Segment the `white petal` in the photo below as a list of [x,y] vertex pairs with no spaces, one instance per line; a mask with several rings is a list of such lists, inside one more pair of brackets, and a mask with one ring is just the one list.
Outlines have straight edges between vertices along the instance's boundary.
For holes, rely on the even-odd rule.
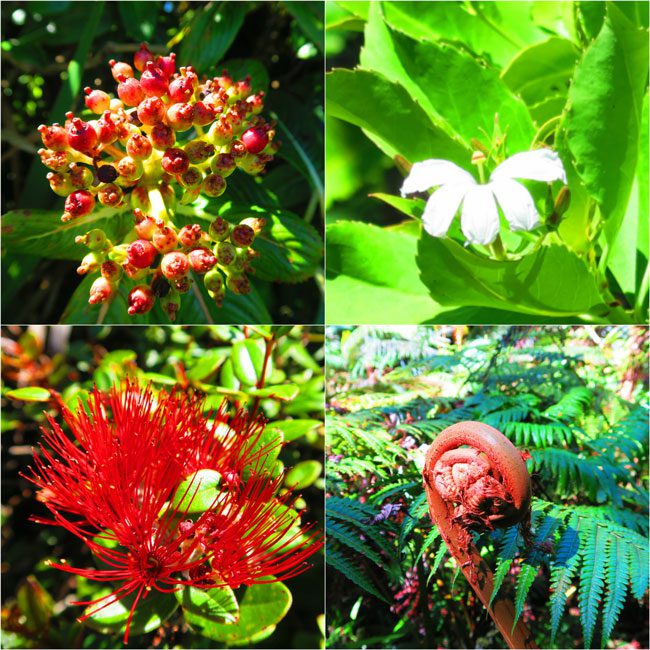
[[425,191],[433,187],[451,183],[475,184],[476,182],[472,175],[455,164],[446,160],[432,159],[413,164],[409,174],[405,179],[401,189],[402,197],[417,192]]
[[567,180],[563,164],[557,153],[549,149],[538,149],[533,151],[521,152],[516,154],[507,159],[494,170],[491,176],[491,180],[506,178],[517,178],[548,182],[559,180],[566,184]]
[[510,179],[503,178],[488,183],[503,211],[504,215],[509,223],[512,231],[523,230],[531,230],[540,224],[539,216],[530,193],[524,186],[517,182]]
[[423,225],[426,232],[435,237],[442,237],[446,234],[463,198],[468,190],[468,185],[464,184],[446,184],[435,191],[428,201],[423,216]]
[[490,185],[477,185],[466,192],[462,208],[461,219],[461,229],[467,240],[471,243],[487,245],[493,242],[499,232],[499,219],[497,207]]

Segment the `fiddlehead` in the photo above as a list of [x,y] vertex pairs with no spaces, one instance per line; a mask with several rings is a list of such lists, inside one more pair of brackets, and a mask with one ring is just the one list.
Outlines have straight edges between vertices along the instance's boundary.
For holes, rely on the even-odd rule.
[[442,431],[431,445],[427,453],[423,476],[431,517],[440,531],[445,543],[511,648],[536,648],[531,634],[520,619],[514,628],[514,609],[511,601],[498,597],[489,605],[493,587],[493,574],[473,544],[472,533],[520,524],[524,539],[529,539],[531,490],[528,471],[519,451],[503,434],[488,425],[477,422],[461,422]]

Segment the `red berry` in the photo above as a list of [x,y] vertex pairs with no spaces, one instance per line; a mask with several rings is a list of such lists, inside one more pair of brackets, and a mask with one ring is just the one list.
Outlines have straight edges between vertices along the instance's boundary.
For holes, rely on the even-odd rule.
[[190,224],[182,227],[178,234],[178,238],[182,245],[188,247],[196,246],[201,240],[203,233],[200,224]]
[[172,51],[168,56],[164,57],[157,57],[155,61],[156,66],[160,68],[163,73],[168,79],[172,77],[175,71],[175,59],[176,55]]
[[111,144],[118,138],[117,127],[112,118],[112,113],[107,109],[100,118],[96,121],[95,126],[99,142],[103,144]]
[[151,289],[145,285],[138,285],[131,290],[128,297],[128,304],[129,302],[128,313],[131,315],[148,313],[154,305],[155,298]]
[[89,291],[89,298],[88,302],[93,305],[103,303],[111,299],[115,294],[115,286],[108,281],[105,277],[99,276],[93,283]]
[[202,192],[208,196],[213,197],[217,197],[223,194],[227,185],[226,181],[220,175],[214,174],[210,174],[205,177],[203,183]]
[[242,134],[241,139],[246,147],[247,151],[254,154],[259,153],[265,148],[269,141],[267,131],[261,127],[254,127],[247,130]]
[[144,239],[139,239],[129,244],[127,251],[127,262],[139,269],[143,269],[151,266],[157,254],[156,250],[151,242]]
[[236,160],[241,158],[245,156],[247,152],[247,148],[243,142],[239,140],[234,140],[231,144],[230,153]]
[[170,280],[177,280],[187,275],[189,268],[189,261],[187,255],[178,251],[173,251],[164,255],[161,261],[160,268],[165,277]]
[[162,96],[168,93],[168,85],[167,78],[160,68],[158,68],[152,61],[148,61],[145,69],[142,73],[140,80],[140,84],[144,92],[149,96],[163,97]]
[[174,146],[176,138],[175,134],[172,128],[164,124],[160,123],[155,125],[151,131],[150,138],[155,148],[163,150]]
[[137,208],[134,211],[136,222],[134,229],[140,239],[151,240],[157,228],[156,222],[152,217],[144,215],[141,209]]
[[205,126],[213,122],[217,114],[216,108],[211,105],[198,100],[193,106],[194,111],[193,116],[193,121],[195,125]]
[[211,270],[217,263],[217,258],[213,255],[211,251],[203,247],[197,248],[190,251],[188,255],[189,263],[193,271],[199,274],[204,274]]
[[138,106],[146,96],[139,81],[132,77],[122,77],[121,82],[118,84],[117,88],[118,96],[126,106]]
[[62,221],[69,221],[69,220],[85,216],[91,213],[95,206],[95,198],[88,190],[79,190],[71,193],[66,199],[64,207],[65,211],[62,217]]
[[165,105],[159,97],[148,97],[141,102],[138,106],[137,115],[141,122],[146,125],[153,126],[163,122],[166,112]]
[[68,146],[67,134],[65,128],[56,123],[50,126],[41,125],[37,128],[40,134],[44,145],[46,148],[57,151],[64,151]]
[[127,63],[123,62],[117,62],[114,60],[110,60],[109,63],[113,77],[118,82],[122,81],[122,78],[130,78],[134,76],[133,68]]
[[195,90],[192,78],[185,76],[180,76],[175,79],[169,84],[168,93],[171,100],[176,103],[183,103],[189,101],[192,97]]
[[110,105],[110,98],[108,94],[98,89],[94,90],[87,86],[84,90],[86,95],[85,102],[86,105],[93,113],[100,114],[109,109]]
[[137,70],[141,72],[145,69],[147,62],[154,60],[154,56],[149,50],[146,44],[142,43],[139,49],[134,56],[134,64]]
[[169,148],[162,157],[161,164],[164,170],[170,174],[177,175],[184,173],[189,167],[189,159],[187,155],[183,150],[176,148]]
[[141,134],[134,134],[128,139],[126,146],[127,152],[132,158],[146,159],[151,155],[153,147],[148,137]]
[[156,230],[153,235],[152,239],[154,247],[161,253],[166,253],[174,250],[178,244],[178,238],[175,231],[168,226],[162,225],[158,225]]
[[187,130],[192,126],[194,111],[192,106],[188,103],[174,103],[167,110],[167,120],[169,125],[176,131],[183,131]]
[[74,117],[68,123],[66,128],[69,146],[74,149],[83,153],[87,153],[92,151],[96,145],[98,138],[97,133],[91,124],[83,122],[80,118]]

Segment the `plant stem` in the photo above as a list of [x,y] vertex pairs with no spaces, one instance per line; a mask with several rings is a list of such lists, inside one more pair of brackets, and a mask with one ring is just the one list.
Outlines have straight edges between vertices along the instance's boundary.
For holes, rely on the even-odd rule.
[[108,144],[104,146],[104,151],[108,153],[115,158],[119,160],[126,156],[126,153],[122,151],[113,145],[112,144]]
[[[271,354],[276,341],[274,336],[269,339],[264,339],[265,345],[265,353],[260,375],[256,384],[256,388],[259,389],[263,388],[265,383],[265,377],[269,360],[270,360]],[[251,411],[253,417],[256,415],[258,410],[261,399],[258,395],[254,399]]]
[[190,276],[193,281],[192,286],[192,290],[203,313],[204,313],[207,323],[212,325],[214,322],[211,317],[210,313],[204,300],[200,290],[197,285],[197,279],[194,273],[190,271]]
[[153,187],[148,190],[148,195],[151,205],[151,215],[156,218],[159,218],[166,222],[169,220],[169,214],[161,193],[157,187]]

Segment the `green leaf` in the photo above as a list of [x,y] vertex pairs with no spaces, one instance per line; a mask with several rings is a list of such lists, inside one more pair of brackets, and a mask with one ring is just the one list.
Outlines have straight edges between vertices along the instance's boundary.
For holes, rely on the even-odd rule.
[[177,600],[183,609],[186,619],[191,623],[200,624],[206,620],[216,622],[233,623],[237,621],[239,610],[239,605],[233,591],[229,586],[209,589],[201,589],[187,585],[180,591],[174,592]]
[[[326,74],[326,97],[328,114],[363,128],[375,143],[391,158],[398,153],[411,162],[421,161],[435,157],[450,160],[462,165],[471,158],[471,151],[435,124],[423,108],[418,105],[401,85],[391,81],[379,73],[360,69],[354,71],[340,69]],[[408,124],[408,129],[399,127]]]
[[183,30],[184,34],[178,54],[178,61],[190,62],[200,73],[213,73],[215,67],[232,44],[250,8],[249,3],[239,2],[217,2],[202,6],[194,5],[194,12],[188,23]]
[[610,243],[615,240],[628,203],[638,158],[641,112],[648,71],[648,36],[646,31],[638,29],[627,20],[614,3],[608,3],[606,20],[599,34],[586,51],[577,67],[569,95],[570,103],[565,123],[568,146],[575,161],[575,167],[591,196],[599,203],[605,220],[605,232]]
[[11,399],[29,402],[48,402],[51,397],[49,390],[39,387],[22,387],[24,388],[15,389],[7,392],[5,396]]
[[359,222],[339,222],[327,228],[328,253],[327,258],[327,318],[329,323],[417,323],[434,317],[440,309],[431,299],[419,276],[416,264],[417,238]]
[[434,300],[444,305],[477,305],[544,315],[560,318],[587,313],[602,302],[596,281],[584,262],[568,249],[558,244],[545,245],[537,251],[517,261],[496,261],[482,257],[467,250],[452,240],[435,238],[423,233],[418,250],[418,262],[423,282],[429,289]]
[[242,474],[243,479],[247,480],[254,474],[256,475],[266,473],[272,474],[284,441],[283,434],[279,429],[271,427],[267,427],[258,438],[241,451],[247,460],[247,462]]
[[122,2],[117,4],[118,11],[122,20],[122,25],[128,34],[138,41],[142,40],[149,41],[153,39],[160,6],[159,2]]
[[251,76],[252,93],[267,92],[269,85],[269,77],[268,72],[263,63],[256,59],[250,59],[238,58],[236,59],[229,59],[224,61],[220,64],[223,69],[227,70],[228,74],[235,80],[242,80],[247,76]]
[[496,2],[473,4],[471,12],[465,4],[454,2],[430,2],[404,1],[382,3],[387,22],[394,28],[414,38],[434,42],[442,40],[462,42],[475,52],[486,56],[498,65],[503,66],[524,46],[542,40],[547,36],[546,32],[538,28],[531,20],[529,2]]
[[169,506],[170,510],[188,514],[201,513],[213,507],[221,492],[221,476],[217,471],[206,469],[202,469],[190,475],[181,482],[176,490]]
[[287,420],[271,422],[266,426],[269,428],[277,429],[282,432],[284,441],[289,442],[294,440],[310,432],[315,430],[319,427],[323,426],[323,421],[312,419],[287,419]]
[[366,28],[364,48],[361,53],[361,65],[385,75],[389,80],[399,82],[429,114],[438,114],[442,128],[461,139],[465,147],[470,148],[472,138],[484,139],[484,133],[491,137],[497,113],[501,130],[507,132],[510,151],[528,150],[534,134],[533,125],[525,104],[513,94],[494,69],[481,64],[474,58],[448,44],[414,40],[386,27],[381,16],[379,3],[371,5],[370,18]]
[[389,194],[379,193],[374,193],[369,196],[378,199],[390,205],[399,211],[420,222],[424,211],[426,203],[423,199],[417,199],[403,198]]
[[24,253],[52,259],[61,259],[80,260],[88,251],[86,246],[75,243],[75,237],[83,235],[90,230],[96,228],[104,230],[108,238],[115,243],[120,243],[133,224],[133,216],[124,212],[120,213],[113,209],[102,207],[90,215],[64,223],[60,221],[62,212],[45,210],[16,210],[5,213],[2,217],[3,248],[18,253]]
[[281,2],[286,10],[290,12],[296,20],[301,29],[307,38],[318,47],[319,51],[323,53],[324,43],[323,4],[319,2],[285,2]]
[[314,460],[307,460],[297,463],[285,476],[285,485],[290,488],[296,490],[301,490],[309,486],[317,480],[322,471],[322,464]]
[[230,349],[226,347],[203,350],[201,356],[191,365],[186,374],[189,379],[193,381],[197,381],[204,380],[215,372],[228,357],[230,353]]
[[506,70],[502,74],[502,79],[514,93],[520,95],[528,105],[535,105],[551,97],[566,96],[575,65],[578,57],[579,51],[573,42],[567,39],[558,37],[553,37],[543,42],[522,50],[510,63]]
[[[242,383],[249,386],[253,386],[257,384],[261,377],[265,354],[265,345],[263,340],[259,339],[244,339],[234,343],[232,347],[231,357],[235,374]],[[270,358],[267,366],[266,377],[270,374],[272,364]]]
[[47,626],[53,614],[54,602],[52,597],[33,575],[29,575],[25,580],[18,588],[16,598],[21,613],[25,618],[25,626],[32,631],[41,630]]
[[188,618],[188,620],[200,626],[200,632],[208,638],[224,643],[227,647],[248,645],[270,629],[271,632],[287,613],[291,606],[292,600],[291,593],[288,588],[278,581],[273,583],[255,584],[247,588],[240,605],[238,622],[231,624],[223,624],[211,622],[204,624]]
[[281,401],[291,401],[299,394],[300,390],[299,386],[292,384],[280,384],[282,385],[270,386],[259,389],[252,389],[248,391],[248,394],[255,397],[269,398]]
[[[138,602],[131,621],[130,630],[130,636],[152,632],[163,624],[173,613],[178,608],[178,603],[172,594],[164,594],[154,590],[150,592],[142,592],[145,594]],[[132,594],[97,611],[84,621],[89,626],[103,633],[124,633],[135,596]],[[103,604],[91,605],[84,610],[84,615],[92,612]],[[110,588],[99,593],[96,597],[110,594]]]

